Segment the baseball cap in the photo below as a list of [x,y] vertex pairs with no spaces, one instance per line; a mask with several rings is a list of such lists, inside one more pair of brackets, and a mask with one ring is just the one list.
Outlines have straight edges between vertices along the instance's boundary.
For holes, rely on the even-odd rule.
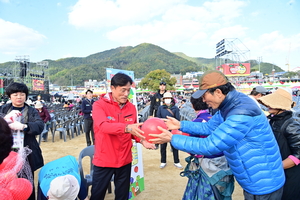
[[51,181],[49,190],[48,191],[47,195],[49,200],[73,200],[78,196],[79,190],[80,189],[79,186],[78,180],[72,175],[68,175],[62,176],[57,177]]
[[228,81],[227,77],[221,72],[217,70],[211,70],[206,72],[200,77],[199,84],[199,90],[195,92],[192,96],[193,98],[197,99],[201,97],[208,89],[216,87],[223,85],[224,85],[229,82]]
[[263,86],[256,86],[255,88],[256,92],[260,93],[264,95],[268,94],[267,93],[266,87],[265,89]]
[[162,81],[161,80],[160,85],[166,85],[166,82]]

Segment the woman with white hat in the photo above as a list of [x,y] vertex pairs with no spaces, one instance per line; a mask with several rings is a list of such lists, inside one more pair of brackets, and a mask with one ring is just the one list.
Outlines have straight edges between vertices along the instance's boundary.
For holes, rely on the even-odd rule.
[[271,127],[275,136],[280,149],[281,156],[283,161],[283,167],[285,171],[286,180],[283,191],[282,200],[291,199],[300,199],[300,192],[299,188],[300,182],[300,141],[300,122],[296,120],[293,116],[292,108],[296,104],[292,100],[292,95],[288,88],[279,88],[273,93],[262,97],[258,99],[258,101],[269,108],[270,115],[268,116]]
[[77,199],[84,200],[89,200],[88,195],[86,183],[81,179],[79,171],[78,163],[75,157],[70,155],[65,156],[47,163],[45,166],[43,166],[39,172],[38,181],[39,185],[38,190],[38,200],[73,200]]
[[[39,115],[46,125],[46,130],[48,131],[49,129],[51,117],[48,111],[45,106],[44,107],[41,101],[37,101],[35,105],[35,109],[38,111]],[[42,135],[42,140],[43,142],[47,141],[48,132],[47,132]]]
[[[178,120],[180,120],[179,108],[175,105],[175,101],[171,93],[169,92],[165,92],[162,99],[164,104],[158,107],[157,116],[159,118],[167,118],[167,116],[173,117],[177,119]],[[166,160],[166,153],[167,143],[163,143],[165,144],[161,144],[160,152],[161,154],[161,163],[160,168],[162,169],[167,165]],[[180,163],[178,150],[176,149],[171,145],[172,151],[173,152],[174,166],[180,169],[182,169],[183,168],[181,164]]]

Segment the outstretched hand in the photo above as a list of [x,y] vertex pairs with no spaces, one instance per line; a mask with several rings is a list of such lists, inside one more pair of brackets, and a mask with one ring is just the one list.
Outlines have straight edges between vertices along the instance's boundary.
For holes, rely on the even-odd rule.
[[144,133],[140,128],[140,126],[144,123],[137,123],[135,124],[128,124],[127,127],[129,131],[129,133],[141,139],[145,139],[145,136],[143,135]]
[[167,119],[163,119],[168,128],[168,130],[175,130],[180,129],[180,121],[179,121],[176,119],[172,117],[167,116]]
[[149,136],[156,137],[155,139],[150,139],[149,142],[153,142],[155,144],[161,144],[165,143],[170,142],[172,138],[172,134],[171,132],[167,130],[162,128],[163,127],[158,126],[157,128],[161,131],[163,132],[160,134],[149,134]]
[[149,143],[148,141],[144,140],[142,140],[141,143],[146,149],[152,149],[152,150],[156,149],[156,148],[155,144]]

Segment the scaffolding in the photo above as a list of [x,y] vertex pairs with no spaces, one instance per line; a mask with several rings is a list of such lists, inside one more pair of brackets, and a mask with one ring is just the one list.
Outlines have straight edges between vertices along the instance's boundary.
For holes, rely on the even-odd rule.
[[[216,44],[216,55],[215,57],[216,69],[223,69],[222,66],[224,66],[229,65],[231,70],[235,70],[244,69],[241,71],[245,72],[246,67],[245,66],[247,62],[249,67],[250,68],[251,67],[249,61],[250,63],[250,50],[237,38],[225,38]],[[247,74],[246,72],[243,76],[242,73],[232,72],[232,74],[230,74],[230,79],[233,83],[237,83],[240,80],[245,78],[243,77]],[[249,68],[249,73],[250,75],[250,70]]]
[[215,58],[216,62],[216,67],[227,63],[239,63],[246,62],[249,60],[250,56],[250,50],[237,38],[232,38],[234,39],[229,38],[225,38],[220,41],[220,42],[216,44],[216,54]]

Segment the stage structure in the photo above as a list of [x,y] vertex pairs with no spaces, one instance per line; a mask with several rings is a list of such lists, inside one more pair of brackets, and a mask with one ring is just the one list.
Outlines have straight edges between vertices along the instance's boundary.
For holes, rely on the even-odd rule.
[[[49,94],[49,85],[50,83],[48,73],[48,63],[49,65],[48,61],[40,61],[42,62],[37,62],[36,64],[38,68],[39,71],[42,72],[41,75],[37,74],[30,74],[30,76],[34,77],[34,75],[41,78],[43,80],[39,80],[44,82],[42,83],[44,84],[40,84],[41,85],[43,85],[44,94]],[[33,89],[36,89],[40,91],[42,91],[41,87],[40,89],[39,86],[39,84],[38,84],[34,84],[35,88]],[[38,80],[34,81],[37,83],[39,82]]]
[[34,96],[38,95],[42,95],[43,99],[48,99],[49,93],[49,79],[47,71],[48,67],[48,61],[43,61],[35,63],[35,64],[30,62],[30,60],[29,56],[16,56],[15,60],[16,62],[13,72],[14,82],[22,82],[27,85],[29,89],[29,93]]
[[244,82],[249,76],[251,71],[251,67],[249,61],[250,54],[250,50],[237,38],[229,39],[225,38],[216,44],[216,54],[215,58],[216,64],[216,69],[222,72],[229,78],[231,82],[235,85],[236,89],[240,90],[241,88],[239,87],[242,87],[240,83]]
[[11,67],[1,68],[0,69],[0,95],[3,95],[5,90],[7,86],[14,82],[14,78],[13,71],[14,67],[12,65]]
[[216,44],[216,54],[215,58],[216,64],[216,69],[221,71],[227,76],[236,76],[234,77],[243,76],[249,76],[250,74],[250,63],[248,63],[250,51],[238,38],[231,39],[227,39],[225,38]]

